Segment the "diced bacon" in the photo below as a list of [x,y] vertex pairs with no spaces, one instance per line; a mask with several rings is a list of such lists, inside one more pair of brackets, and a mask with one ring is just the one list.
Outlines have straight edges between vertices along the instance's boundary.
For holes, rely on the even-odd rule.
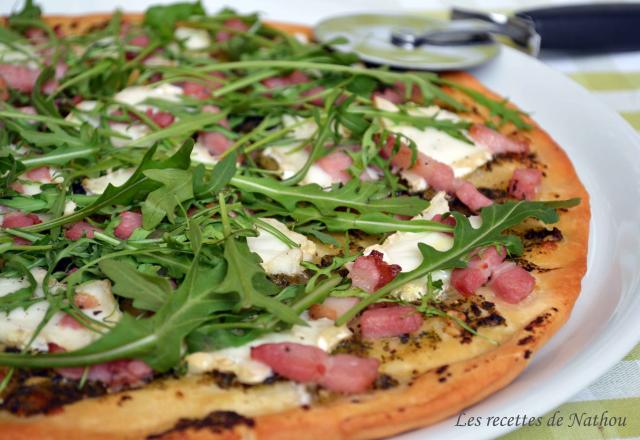
[[62,327],[73,329],[77,330],[85,328],[82,324],[75,319],[72,315],[68,314],[64,314],[64,316],[60,319],[59,324]]
[[358,303],[359,299],[355,297],[328,297],[320,304],[315,304],[310,307],[309,312],[311,318],[314,319],[327,318],[332,320],[336,320]]
[[42,183],[51,183],[52,179],[49,167],[44,166],[36,168],[30,170],[25,173],[26,177],[30,180],[35,181]]
[[474,124],[469,130],[469,136],[476,142],[488,148],[493,154],[506,153],[524,153],[528,152],[528,146],[525,142],[517,141],[511,139],[492,129],[481,124]]
[[[204,112],[216,114],[220,113],[221,109],[217,106],[209,104],[202,106],[202,111]],[[230,129],[230,125],[227,119],[224,118],[218,121],[218,123],[221,126],[225,128]]]
[[[241,20],[236,18],[226,20],[223,24],[224,27],[238,32],[245,32],[249,30],[249,26]],[[228,30],[222,30],[217,32],[216,37],[216,41],[220,42],[224,42],[229,40],[235,33]]]
[[490,274],[486,274],[484,270],[477,268],[468,267],[463,269],[456,269],[452,271],[451,278],[451,285],[464,296],[471,296],[479,288],[487,283]]
[[539,189],[539,187],[542,181],[542,172],[536,169],[530,168],[515,169],[509,183],[509,194],[518,199],[523,199],[530,200],[534,199]]
[[492,205],[493,201],[480,193],[474,185],[467,181],[461,181],[455,192],[456,197],[470,209],[475,212],[479,211],[482,208]]
[[[78,308],[83,309],[89,309],[94,308],[100,305],[99,300],[95,296],[84,292],[77,293],[74,297],[74,303]],[[78,269],[74,268],[73,272],[69,271],[70,274],[74,272]]]
[[[261,81],[263,85],[271,89],[282,88],[287,86],[306,83],[310,81],[309,77],[304,73],[300,71],[293,71],[292,73],[286,76],[276,76],[265,79]],[[316,92],[311,94],[318,93]]]
[[286,343],[270,343],[264,344],[251,348],[251,358],[266,364],[274,371],[280,375],[292,380],[300,382],[317,382],[321,380],[326,371],[326,364],[328,356],[324,351],[317,347],[295,343]]
[[198,137],[198,141],[205,146],[211,156],[218,156],[224,152],[232,145],[232,141],[223,134],[219,132],[201,132]]
[[394,104],[401,104],[404,102],[404,98],[397,91],[392,88],[386,88],[382,91],[375,91],[373,94],[372,99],[375,99],[377,97],[384,99],[393,103]]
[[488,285],[491,290],[500,298],[505,301],[512,304],[518,303],[524,299],[533,291],[535,284],[535,279],[531,274],[521,267],[512,262],[505,262],[496,268]]
[[150,41],[150,37],[144,34],[140,34],[142,35],[138,35],[131,39],[128,43],[129,45],[136,46],[141,48],[145,48],[149,45]]
[[[410,99],[409,100],[417,103],[421,103],[424,101],[420,87],[416,84],[413,84],[412,86]],[[406,84],[400,81],[394,82],[394,88],[398,94],[402,97],[403,101],[405,100],[406,90]]]
[[364,310],[359,319],[360,331],[363,339],[376,339],[388,337],[398,336],[409,333],[413,333],[421,328],[423,321],[422,315],[414,308],[410,306],[392,306]]
[[[4,80],[8,87],[23,93],[30,93],[33,89],[37,79],[40,74],[40,70],[21,65],[5,64],[0,64],[0,75]],[[64,63],[60,63],[56,66],[55,73],[55,78],[48,81],[43,86],[44,93],[51,93],[57,86],[57,80],[61,78],[66,73],[67,67]]]
[[29,40],[31,44],[35,45],[39,45],[47,42],[48,40],[46,32],[40,28],[30,27],[25,31],[25,35]]
[[120,239],[125,240],[129,238],[133,234],[134,230],[142,226],[142,216],[139,212],[125,211],[120,214],[120,222],[114,231],[114,235]]
[[368,389],[377,378],[379,362],[374,359],[361,358],[356,356],[343,354],[331,356],[317,347],[294,343],[270,343],[251,348],[251,358],[266,364],[277,373],[285,378],[304,383],[315,383],[335,392],[350,393],[362,392]]
[[41,223],[41,221],[37,215],[30,213],[12,212],[5,215],[2,222],[2,228],[19,228],[26,227]]
[[[302,96],[307,97],[313,96],[323,92],[326,89],[322,86],[318,85],[311,88],[301,93]],[[312,104],[318,106],[323,106],[324,104],[324,98],[322,97],[318,97],[308,101]]]
[[100,230],[83,221],[80,221],[70,226],[64,233],[66,238],[73,241],[78,240],[86,236],[88,238],[94,238],[94,232]]
[[298,70],[294,70],[287,78],[289,84],[294,84],[292,85],[306,83],[310,81],[309,77],[303,72]]
[[475,256],[470,259],[466,268],[458,269],[453,269],[451,276],[451,285],[463,295],[468,296],[474,294],[476,290],[486,284],[489,280],[494,270],[502,264],[506,256],[506,252],[504,248],[497,249],[493,246],[481,251]]
[[210,104],[209,104],[202,106],[202,111],[205,112],[215,114],[217,114],[221,112],[221,110],[218,106]]
[[289,83],[286,77],[277,77],[279,76],[267,78],[261,81],[261,83],[265,86],[270,89],[273,89],[282,88],[288,85],[289,85]]
[[330,356],[326,364],[326,373],[319,383],[324,387],[333,391],[345,393],[358,393],[366,391],[372,384],[378,376],[379,361],[375,359],[358,357],[353,355],[343,354]]
[[439,223],[453,227],[457,226],[456,225],[456,218],[451,215],[444,216],[440,214],[435,214],[431,220]]
[[454,192],[459,180],[455,179],[453,170],[450,166],[422,154],[423,153],[418,153],[418,160],[411,170],[421,176],[427,181],[428,185],[437,191],[441,191]]
[[203,84],[196,82],[186,81],[181,84],[184,94],[191,97],[202,100],[206,99],[211,98],[211,91],[208,87]]
[[415,163],[412,165],[413,151],[405,144],[401,142],[399,146],[396,150],[396,137],[391,135],[387,137],[386,141],[382,149],[381,154],[387,158],[391,157],[391,163],[398,168],[405,170],[409,169],[424,178],[429,185],[438,191],[454,192],[456,180],[453,171],[449,166],[418,152]]
[[352,285],[370,293],[374,292],[390,282],[401,272],[401,266],[394,264],[389,264],[383,261],[383,254],[378,251],[374,250],[368,255],[358,257],[350,267],[348,276],[352,281]]
[[161,128],[165,128],[169,126],[174,122],[175,118],[171,113],[162,111],[155,111],[152,109],[147,109],[146,114]]
[[321,158],[316,162],[325,172],[331,176],[333,182],[348,183],[352,177],[348,170],[348,169],[353,163],[352,158],[343,151],[337,150]]
[[35,107],[31,106],[20,106],[22,107],[18,107],[18,110],[24,114],[35,115],[37,114]]
[[[142,384],[153,376],[153,371],[145,362],[138,360],[117,360],[91,366],[87,375],[87,380],[94,382],[101,382],[113,391],[116,391],[128,386],[136,386]],[[55,370],[66,379],[80,380],[85,373],[85,368],[80,367],[74,368],[60,368]]]
[[22,65],[0,64],[0,75],[9,87],[23,93],[30,93],[32,90],[39,75],[39,71]]

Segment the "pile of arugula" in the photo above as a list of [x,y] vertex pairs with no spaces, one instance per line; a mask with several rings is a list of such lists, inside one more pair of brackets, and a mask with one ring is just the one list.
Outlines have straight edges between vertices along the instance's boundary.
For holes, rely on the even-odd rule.
[[[304,44],[291,36],[261,24],[255,16],[240,16],[229,9],[208,17],[199,2],[150,7],[141,26],[130,26],[124,38],[122,16],[117,12],[105,27],[86,35],[59,37],[40,17],[40,9],[28,0],[23,10],[11,17],[6,28],[0,28],[0,50],[12,50],[39,66],[41,73],[30,97],[11,89],[9,99],[0,105],[0,205],[6,209],[38,214],[47,221],[25,228],[0,230],[0,250],[4,277],[25,277],[30,286],[0,298],[0,313],[33,304],[36,284],[29,270],[36,267],[48,268],[43,286],[50,308],[39,329],[58,311],[65,311],[102,337],[79,351],[63,353],[0,353],[0,365],[31,368],[82,366],[123,358],[141,358],[159,372],[178,367],[185,353],[241,345],[264,333],[282,330],[294,324],[306,325],[299,315],[313,304],[350,286],[338,271],[355,257],[349,253],[349,234],[354,231],[382,236],[394,232],[453,231],[454,247],[443,253],[420,243],[423,263],[367,297],[337,321],[343,325],[368,305],[389,296],[396,287],[439,270],[463,267],[471,250],[501,243],[515,256],[523,250],[518,238],[504,233],[530,216],[549,224],[558,220],[557,208],[572,206],[575,202],[511,202],[482,209],[482,227],[473,229],[465,216],[455,213],[456,227],[425,220],[400,220],[398,216],[416,216],[428,206],[428,201],[409,194],[380,154],[376,139],[387,135],[377,120],[382,116],[417,126],[434,127],[464,140],[467,125],[408,115],[404,108],[398,114],[384,114],[372,107],[371,92],[401,82],[409,92],[417,86],[425,101],[464,112],[464,106],[441,90],[442,81],[433,74],[393,72],[382,68],[359,67],[353,56],[330,51],[316,44]],[[306,264],[310,282],[279,287],[262,269],[259,257],[248,249],[246,236],[254,236],[261,217],[276,217],[293,229],[344,250],[328,267]],[[115,92],[132,85],[191,82],[209,84],[214,77],[220,82],[209,101],[185,96],[178,102],[155,99],[145,103],[173,114],[177,121],[164,129],[159,127],[144,112],[113,100]],[[255,163],[262,148],[288,140],[291,129],[283,124],[285,114],[316,122],[318,129],[306,142],[312,150],[308,164],[292,179],[281,180]],[[315,185],[298,185],[312,162],[342,145],[362,145],[352,153],[354,177],[371,164],[385,171],[380,182],[353,181],[327,190]],[[110,278],[117,297],[130,300],[137,314],[126,313],[112,328],[89,318],[73,303],[74,287],[90,279]],[[218,131],[233,143],[213,168],[190,160],[194,141],[200,131]],[[213,41],[206,50],[189,51],[173,36],[177,22],[215,34],[223,30],[232,34],[227,41]],[[80,181],[114,169],[135,167],[135,172],[122,186],[109,186],[102,195],[86,195]],[[54,167],[59,182],[42,185],[38,194],[27,196],[13,190],[24,172],[42,166]],[[463,90],[500,119],[525,129],[521,115],[504,104]],[[312,81],[278,90],[267,90],[261,80],[296,70],[306,71]],[[124,210],[142,212],[143,224],[126,242],[112,234]],[[83,220],[101,229],[92,237],[71,241],[65,238],[64,227]],[[131,141],[111,127],[114,122],[145,122],[150,133]],[[51,94],[43,94],[40,87],[55,75],[51,67],[60,61],[70,67]],[[41,29],[49,38],[33,47],[25,36],[27,29]],[[240,33],[225,25],[230,18],[245,22],[250,30]],[[92,111],[75,108],[78,99],[97,102]],[[143,48],[131,44],[132,37],[149,36],[149,44]],[[65,284],[66,290],[48,292],[50,278]],[[213,101],[221,110],[216,114],[202,110]],[[144,63],[150,55],[162,57],[167,63]],[[72,201],[78,209],[63,216],[64,205]],[[290,246],[297,245],[276,230],[270,231]],[[324,107],[311,104],[316,98],[324,98]],[[312,95],[305,93],[318,85],[323,90]],[[125,141],[125,147],[114,146],[114,140]],[[218,123],[227,117],[229,129]],[[23,110],[32,105],[36,114]]]

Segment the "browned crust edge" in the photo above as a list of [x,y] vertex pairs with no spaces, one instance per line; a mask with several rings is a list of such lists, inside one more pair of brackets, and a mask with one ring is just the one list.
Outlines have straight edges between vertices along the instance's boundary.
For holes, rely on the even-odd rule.
[[[410,386],[374,393],[356,398],[345,397],[327,405],[297,409],[256,417],[254,429],[243,426],[221,432],[214,432],[208,429],[179,431],[168,434],[165,438],[186,439],[233,439],[250,438],[291,440],[316,439],[366,439],[382,437],[429,425],[455,414],[481,400],[512,382],[528,364],[533,353],[543,346],[568,318],[580,291],[580,284],[586,268],[590,212],[588,195],[565,152],[535,122],[528,118],[535,128],[526,134],[541,160],[547,167],[541,196],[553,194],[563,198],[580,197],[583,203],[563,214],[560,223],[566,242],[549,258],[562,264],[559,269],[536,275],[557,300],[533,325],[525,326],[499,347],[474,358],[448,366],[449,380],[441,383],[435,369],[429,371],[415,380]],[[0,438],[14,439],[49,438],[85,439],[116,438],[108,434],[73,431],[71,420],[68,429],[52,430],[45,422],[32,424],[8,420],[1,423]],[[74,33],[81,33],[109,19],[109,13],[80,17],[47,17],[48,24],[57,25]],[[461,72],[446,74],[448,78],[495,98],[500,97],[488,90],[469,74]],[[303,26],[273,23],[277,27],[288,32],[300,32],[310,35],[310,30]],[[127,20],[140,21],[141,14],[126,15]],[[132,426],[132,436],[137,437],[143,433],[134,434],[136,428]]]

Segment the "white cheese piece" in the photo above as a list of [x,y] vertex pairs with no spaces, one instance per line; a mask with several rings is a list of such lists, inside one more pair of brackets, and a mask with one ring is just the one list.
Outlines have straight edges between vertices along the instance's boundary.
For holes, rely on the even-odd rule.
[[[0,343],[6,346],[10,346],[22,349],[26,347],[48,310],[50,304],[45,300],[34,303],[26,309],[22,308],[13,309],[8,313],[0,311]],[[38,334],[29,347],[41,351],[48,351],[48,344],[53,343],[68,351],[79,349],[98,339],[101,335],[84,327],[80,328],[65,326],[61,322],[66,315],[62,312],[56,312],[50,320]],[[83,309],[83,313],[95,320],[110,323],[115,322],[122,316],[111,290],[111,283],[107,280],[97,280],[85,283],[76,287],[76,292],[90,294],[98,300],[98,304],[92,308]],[[24,279],[12,279],[2,278],[0,282],[0,296],[5,296],[29,285],[28,280]],[[44,296],[42,285],[47,270],[35,267],[31,272],[37,284],[34,294],[35,299]],[[54,280],[50,280],[49,285],[50,292],[55,292],[66,287]]]
[[[383,117],[384,126],[393,132],[402,134],[413,140],[420,152],[434,159],[451,166],[456,177],[465,176],[490,160],[492,156],[490,152],[486,147],[473,143],[469,144],[453,137],[446,133],[435,128],[429,127],[423,129],[412,126],[394,122]],[[457,115],[435,106],[414,108],[407,112],[412,115],[430,117],[440,120],[462,121]],[[374,104],[378,109],[389,112],[398,112],[399,108],[385,98],[375,97]],[[409,176],[408,180],[410,185],[415,180],[414,176]],[[402,172],[403,178],[406,173]],[[419,190],[411,186],[415,190]]]
[[305,119],[297,116],[285,115],[282,117],[282,121],[285,128],[291,127],[296,124],[301,124],[293,128],[289,133],[289,137],[298,140],[307,140],[311,138],[315,133],[317,131],[318,127],[314,120],[311,118],[302,123],[302,121]]
[[194,145],[190,156],[191,160],[205,165],[209,165],[213,166],[218,163],[218,159],[210,154],[208,149],[201,143],[198,140]]
[[[292,145],[274,146],[269,146],[262,151],[263,155],[272,159],[277,163],[281,178],[286,179],[296,174],[304,165],[309,157],[309,153],[305,148],[301,148],[299,142]],[[305,119],[300,117],[288,115],[284,115],[282,119],[284,127],[290,127],[295,124],[302,123],[289,133],[289,138],[299,141],[304,141],[310,139],[314,134],[319,126],[311,119],[301,123]],[[304,177],[298,184],[303,185],[315,183],[325,189],[330,188],[334,182],[333,178],[318,165],[312,164]],[[339,128],[344,131],[343,127]]]
[[178,27],[175,31],[174,35],[177,41],[181,41],[186,49],[191,50],[202,50],[207,48],[212,44],[210,34],[205,30],[186,27]]
[[14,43],[14,47],[8,45],[0,42],[0,64],[9,64],[26,65],[27,67],[36,68],[38,65],[36,60],[40,58],[33,46],[19,43]]
[[159,55],[153,55],[148,57],[143,60],[143,64],[146,66],[176,66],[178,62]]
[[[297,173],[304,165],[309,158],[309,154],[304,148],[300,148],[299,145],[271,146],[264,149],[262,153],[263,155],[272,159],[277,163],[279,172],[282,179],[286,179],[291,177]],[[333,183],[332,177],[327,173],[317,164],[312,164],[304,177],[298,184],[302,185],[315,183],[319,185],[323,188],[330,188]]]
[[[110,127],[112,130],[126,136],[126,138],[112,136],[111,141],[114,147],[126,147],[134,140],[140,139],[150,133],[149,127],[140,123],[113,123]],[[142,147],[150,147],[153,142],[147,142],[138,145]]]
[[63,211],[63,216],[67,216],[73,214],[73,213],[77,207],[77,205],[74,201],[70,200],[66,200],[65,203]]
[[247,237],[247,243],[250,250],[259,255],[262,261],[261,265],[268,274],[277,274],[294,275],[302,273],[304,269],[300,264],[304,261],[309,261],[313,259],[316,254],[316,245],[303,235],[290,230],[282,223],[274,219],[266,218],[260,219],[267,223],[285,235],[300,246],[293,248],[265,229],[258,227],[258,237]]
[[98,104],[98,102],[89,100],[87,101],[82,101],[76,105],[74,109],[66,116],[65,120],[78,123],[85,122],[92,126],[97,128],[100,124],[100,118],[86,113],[94,110]]
[[20,193],[24,195],[31,196],[36,195],[42,193],[41,184],[37,182],[27,182],[21,181],[20,184]]
[[[367,255],[376,250],[383,254],[383,260],[390,264],[398,264],[403,272],[408,272],[417,268],[422,261],[422,255],[419,250],[417,244],[424,243],[440,251],[447,251],[453,244],[453,237],[445,233],[437,232],[423,232],[419,233],[405,232],[397,232],[392,234],[381,244],[377,244],[367,247],[362,254]],[[393,293],[406,301],[413,301],[418,299],[426,293],[426,277],[407,283],[394,291]],[[449,212],[449,207],[444,192],[439,192],[433,198],[429,207],[413,219],[420,219],[431,220],[435,215]],[[450,276],[450,271],[440,270],[432,273],[432,281],[441,280],[445,288],[448,284]]]
[[471,225],[474,229],[477,229],[481,227],[482,223],[482,219],[480,216],[474,215],[476,216],[469,216],[468,218]]
[[86,178],[82,180],[82,185],[87,195],[100,195],[105,191],[109,183],[117,187],[123,185],[133,174],[135,170],[132,168],[122,168],[114,171],[108,170],[106,175],[95,178]]
[[123,89],[114,96],[114,101],[134,106],[142,110],[146,110],[150,106],[142,104],[144,101],[151,98],[156,99],[160,99],[169,101],[178,102],[183,92],[182,88],[168,83],[164,83],[156,86],[134,86]]
[[[168,83],[164,83],[156,86],[134,86],[123,89],[114,96],[114,101],[119,102],[133,106],[142,111],[149,109],[155,109],[155,107],[143,103],[148,99],[160,99],[173,102],[178,102],[183,92],[182,88]],[[115,131],[127,137],[127,139],[116,137],[111,137],[112,144],[116,147],[123,147],[128,145],[132,140],[136,140],[150,133],[150,129],[147,125],[136,122],[134,123],[113,123],[110,128]],[[152,142],[148,142],[140,145],[142,147],[151,146]]]
[[335,326],[333,321],[326,318],[315,320],[308,320],[308,326],[294,325],[291,329],[285,332],[268,334],[242,346],[227,348],[212,352],[199,352],[188,355],[186,359],[190,374],[198,374],[215,370],[235,373],[237,379],[241,382],[249,384],[259,383],[271,376],[272,372],[268,366],[260,362],[252,360],[250,356],[250,348],[267,343],[274,343],[289,342],[315,346],[327,352],[333,350],[339,342],[351,336],[351,331],[345,326]]

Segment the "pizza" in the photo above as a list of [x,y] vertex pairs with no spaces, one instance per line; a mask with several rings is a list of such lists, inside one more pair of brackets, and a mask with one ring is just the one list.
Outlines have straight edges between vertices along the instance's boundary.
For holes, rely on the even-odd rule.
[[483,86],[468,73],[401,72],[360,63],[356,57],[314,43],[307,28],[262,23],[256,15],[240,15],[229,8],[208,16],[198,2],[151,7],[142,15],[43,17],[38,6],[29,1],[0,27],[0,178],[0,397],[0,438],[163,438],[354,439],[379,438],[429,425],[474,404],[512,382],[569,316],[586,269],[590,200],[566,154],[527,114]]

